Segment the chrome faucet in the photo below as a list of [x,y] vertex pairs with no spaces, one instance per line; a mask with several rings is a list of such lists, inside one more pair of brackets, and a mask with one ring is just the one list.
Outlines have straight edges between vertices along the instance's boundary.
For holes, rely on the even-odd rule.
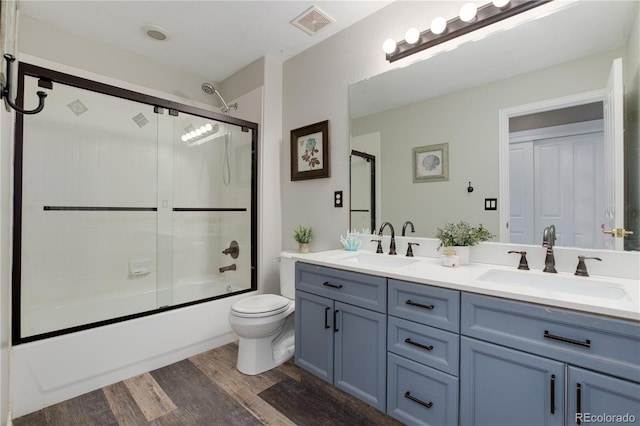
[[387,226],[389,226],[391,230],[391,238],[389,255],[396,255],[395,231],[393,225],[389,222],[384,222],[381,226],[379,232],[379,236],[382,237],[384,228]]
[[414,233],[415,231],[414,224],[410,221],[405,221],[402,228],[402,231],[401,235],[405,237],[405,233],[407,226],[410,226],[411,232]]
[[545,267],[542,272],[557,273],[557,271],[555,268],[555,260],[553,250],[553,246],[556,239],[555,228],[554,224],[544,228],[543,235],[543,241],[542,246],[546,248]]

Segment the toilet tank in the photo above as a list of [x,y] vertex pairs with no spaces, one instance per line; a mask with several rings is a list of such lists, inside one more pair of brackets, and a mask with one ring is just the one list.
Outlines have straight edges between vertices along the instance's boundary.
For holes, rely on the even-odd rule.
[[295,297],[295,259],[292,258],[292,252],[282,252],[280,255],[280,289],[281,295],[293,300]]

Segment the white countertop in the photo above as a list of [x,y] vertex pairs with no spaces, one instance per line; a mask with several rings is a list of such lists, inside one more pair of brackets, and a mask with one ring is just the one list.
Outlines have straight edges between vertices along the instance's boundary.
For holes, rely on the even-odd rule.
[[[297,260],[329,267],[453,289],[457,290],[558,307],[632,320],[640,322],[640,282],[636,280],[599,276],[579,277],[566,273],[551,274],[536,270],[518,271],[517,268],[473,262],[467,265],[453,268],[441,266],[440,259],[427,257],[413,257],[416,262],[402,266],[388,266],[354,263],[352,257],[362,254],[373,256],[390,256],[367,251],[352,252],[340,249],[313,253],[289,253]],[[495,271],[513,271],[530,281],[533,276],[538,277],[542,281],[552,279],[566,279],[574,285],[574,291],[562,291],[547,285],[523,285],[482,281],[484,273]],[[597,296],[575,291],[575,284],[579,285],[583,280],[587,288],[596,289],[601,294]],[[398,259],[406,256],[397,255]]]

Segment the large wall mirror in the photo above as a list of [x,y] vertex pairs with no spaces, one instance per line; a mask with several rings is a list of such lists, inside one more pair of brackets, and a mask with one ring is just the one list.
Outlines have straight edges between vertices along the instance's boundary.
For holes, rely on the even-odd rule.
[[[558,230],[558,245],[586,248],[640,250],[639,196],[640,192],[639,156],[640,16],[638,1],[587,1],[557,2],[537,16],[474,41],[462,43],[454,49],[359,82],[350,87],[351,149],[376,156],[375,210],[377,226],[384,221],[400,224],[409,219],[415,224],[415,236],[433,237],[435,228],[447,222],[463,220],[490,228],[500,241],[537,245],[542,243],[542,228],[552,222]],[[611,80],[617,62],[622,111],[612,113]],[[621,226],[635,233],[620,240],[602,232],[612,226]],[[623,131],[617,145],[610,145],[612,126],[616,122]],[[352,226],[368,222],[360,210],[352,215]],[[352,187],[351,192],[362,192],[362,187]],[[613,186],[624,189],[615,196]],[[445,177],[440,173],[444,165],[448,170]]]

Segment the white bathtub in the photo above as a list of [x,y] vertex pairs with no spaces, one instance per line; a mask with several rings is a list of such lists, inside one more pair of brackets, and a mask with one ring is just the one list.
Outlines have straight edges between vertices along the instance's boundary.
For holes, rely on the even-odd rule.
[[135,293],[118,294],[72,301],[61,305],[40,308],[29,311],[23,312],[21,325],[23,337],[27,337],[68,328],[102,321],[154,310],[161,307],[178,305],[222,295],[245,289],[222,277],[216,276],[195,276],[178,281],[174,287]]
[[[231,342],[237,338],[231,329],[227,318],[232,303],[253,293],[244,293],[206,302],[187,306],[129,320],[18,345],[12,348],[13,417],[18,417],[45,407],[148,371],[156,369]],[[184,293],[203,291],[204,282],[184,286]],[[104,310],[103,301],[91,305]],[[122,301],[133,302],[132,297],[118,299]],[[73,315],[72,310],[67,309],[65,315]],[[226,291],[227,282],[220,288]]]

